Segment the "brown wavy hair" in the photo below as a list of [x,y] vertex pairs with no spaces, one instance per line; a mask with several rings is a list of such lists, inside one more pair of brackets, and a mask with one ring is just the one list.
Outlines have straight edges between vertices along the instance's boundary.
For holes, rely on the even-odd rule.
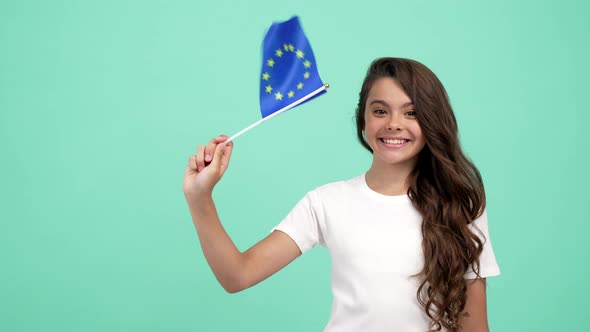
[[408,180],[409,188],[407,193],[416,209],[420,212],[423,219],[422,225],[424,264],[423,269],[413,277],[420,277],[421,282],[417,292],[417,298],[430,320],[429,331],[440,331],[443,326],[450,331],[460,330],[460,316],[470,316],[463,312],[466,302],[467,282],[463,276],[472,266],[479,279],[479,257],[483,249],[483,241],[469,229],[468,225],[484,212],[486,201],[482,178],[476,166],[466,157],[461,148],[458,137],[458,126],[445,89],[434,73],[424,65],[414,60],[399,58],[381,58],[374,61],[369,68],[361,89],[356,114],[357,137],[362,145],[373,154],[372,150],[363,137],[365,107],[370,89],[376,80],[383,77],[389,77],[398,81],[413,102],[417,111],[416,116],[427,144],[419,154],[418,161]]

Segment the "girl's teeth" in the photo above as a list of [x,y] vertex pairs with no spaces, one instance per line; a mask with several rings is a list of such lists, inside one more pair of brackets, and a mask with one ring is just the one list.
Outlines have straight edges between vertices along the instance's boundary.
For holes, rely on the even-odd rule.
[[403,140],[397,140],[383,139],[384,143],[388,144],[392,144],[397,145],[403,144],[407,141]]

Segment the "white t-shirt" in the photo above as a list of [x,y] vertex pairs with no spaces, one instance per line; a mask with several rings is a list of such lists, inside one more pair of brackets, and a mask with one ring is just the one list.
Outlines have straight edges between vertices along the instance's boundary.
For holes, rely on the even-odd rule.
[[[422,250],[421,215],[413,206],[407,195],[393,196],[382,195],[369,188],[363,174],[350,180],[327,184],[309,192],[273,230],[283,231],[293,239],[303,254],[317,245],[328,247],[332,261],[332,282],[333,303],[330,319],[324,332],[357,332],[388,331],[423,332],[428,330],[429,320],[415,295],[421,281],[410,276],[422,270],[424,260]],[[497,276],[500,272],[488,234],[487,215],[485,211],[475,222],[481,233],[475,231],[485,242],[483,251],[480,257],[480,277]],[[464,278],[475,279],[475,272],[468,271]]]

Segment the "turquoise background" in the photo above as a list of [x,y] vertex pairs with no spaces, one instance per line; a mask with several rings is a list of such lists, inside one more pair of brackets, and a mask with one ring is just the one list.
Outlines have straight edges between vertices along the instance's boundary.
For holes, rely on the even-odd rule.
[[372,157],[356,142],[352,119],[362,79],[371,59],[382,56],[408,57],[423,62],[437,74],[447,89],[458,120],[463,146],[482,173],[486,185],[491,238],[503,275],[489,279],[487,308],[492,331],[580,331],[587,328],[585,309],[588,296],[588,234],[589,141],[583,129],[588,122],[589,5],[582,1],[363,1],[351,3],[322,1],[67,1],[0,1],[0,331],[321,331],[327,322],[331,306],[329,257],[324,247],[311,251],[265,282],[235,295],[226,294],[216,281],[201,252],[182,190],[182,177],[188,159],[198,146],[220,133],[232,134],[259,119],[258,99],[261,41],[269,24],[298,15],[314,49],[322,79],[332,85],[327,94],[259,126],[236,140],[231,166],[214,194],[224,226],[243,251],[267,234],[308,190],[328,182],[354,177],[367,169]]

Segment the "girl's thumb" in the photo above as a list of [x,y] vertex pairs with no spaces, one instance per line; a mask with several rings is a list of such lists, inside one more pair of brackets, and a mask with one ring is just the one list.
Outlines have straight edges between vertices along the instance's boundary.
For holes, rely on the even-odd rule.
[[216,169],[220,168],[220,163],[223,155],[225,152],[226,142],[221,142],[223,143],[219,143],[216,147],[211,165],[212,166]]

